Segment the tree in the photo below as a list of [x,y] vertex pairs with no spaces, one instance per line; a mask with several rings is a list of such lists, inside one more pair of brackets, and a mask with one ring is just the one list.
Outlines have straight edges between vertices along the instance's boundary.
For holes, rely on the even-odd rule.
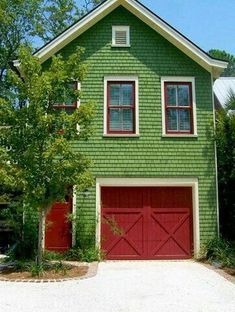
[[222,76],[228,77],[233,76],[235,76],[235,56],[231,54],[230,54],[223,50],[224,51],[217,49],[212,49],[208,52],[212,57],[223,60],[228,61],[228,66],[224,71],[222,74]]
[[61,33],[68,27],[80,18],[84,13],[83,9],[79,9],[74,0],[43,0],[39,8],[39,13],[37,17],[38,22],[37,22],[35,31],[35,35],[41,38],[45,42],[49,41]]
[[1,0],[0,5],[0,94],[3,95],[8,89],[8,87],[5,80],[6,70],[9,69],[10,62],[14,60],[17,56],[19,47],[21,43],[27,43],[30,39],[30,35],[35,29],[35,25],[34,21],[39,11],[38,9],[40,4],[41,0]]
[[217,112],[216,135],[217,148],[218,168],[219,197],[220,215],[220,220],[221,232],[224,237],[230,240],[235,240],[235,181],[235,115],[230,111],[235,109],[235,95],[231,94],[229,99],[225,110],[223,109]]
[[0,133],[0,163],[1,183],[6,186],[10,185],[20,188],[23,198],[25,209],[35,209],[38,214],[39,225],[38,230],[38,243],[37,256],[38,264],[42,263],[43,218],[49,210],[53,202],[63,200],[67,192],[68,186],[76,185],[79,190],[89,187],[93,181],[89,169],[91,163],[88,158],[73,149],[70,143],[72,139],[78,141],[87,139],[92,132],[93,107],[90,103],[83,104],[72,112],[68,113],[61,109],[55,109],[55,104],[63,103],[67,97],[75,101],[80,95],[79,91],[68,87],[76,81],[82,81],[88,68],[81,62],[82,49],[78,48],[76,52],[64,61],[61,56],[53,57],[48,69],[44,70],[37,59],[31,55],[31,50],[21,47],[20,54],[21,70],[23,74],[23,80],[13,71],[9,69],[8,78],[11,88],[14,92],[14,97],[0,99],[0,123],[3,127]]
[[22,44],[27,45],[32,45],[35,49],[39,43],[40,45],[42,39],[45,43],[59,34],[101,1],[99,0],[86,0],[81,8],[79,8],[75,0],[1,0],[0,3],[0,93],[3,97],[4,93],[8,93],[9,87],[5,79],[7,70],[8,70],[12,61],[18,57],[19,48]]
[[85,10],[85,12],[88,12],[95,7],[101,3],[105,1],[103,0],[84,0],[84,4],[83,6]]

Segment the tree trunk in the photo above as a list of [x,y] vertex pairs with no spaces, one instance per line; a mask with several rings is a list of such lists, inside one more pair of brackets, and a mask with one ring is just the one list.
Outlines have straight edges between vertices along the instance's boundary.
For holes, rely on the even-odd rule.
[[39,208],[39,212],[38,214],[39,218],[38,231],[38,244],[37,261],[37,265],[42,265],[43,249],[44,230],[44,213],[42,208]]

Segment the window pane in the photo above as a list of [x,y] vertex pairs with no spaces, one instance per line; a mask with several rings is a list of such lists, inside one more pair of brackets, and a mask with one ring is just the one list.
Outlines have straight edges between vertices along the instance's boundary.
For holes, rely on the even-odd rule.
[[119,105],[120,103],[120,84],[110,84],[110,103],[108,104],[113,105]]
[[178,105],[181,106],[190,106],[190,100],[189,91],[190,93],[189,85],[178,85]]
[[110,116],[109,123],[109,127],[110,131],[115,131],[122,130],[122,110],[120,109],[110,109],[110,113],[109,118]]
[[190,110],[188,109],[180,109],[179,113],[179,117],[180,123],[179,121],[180,126],[181,127],[179,127],[181,131],[190,131],[191,128],[190,123]]
[[174,109],[168,109],[167,112],[167,130],[170,131],[177,131],[178,129],[178,110]]
[[132,95],[133,93],[133,85],[131,84],[122,84],[121,89],[121,94],[122,96],[121,101],[121,105],[132,105],[133,103]]
[[167,85],[166,94],[167,100],[166,98],[167,102],[167,105],[171,106],[175,106],[177,105],[176,94],[177,86],[175,85]]
[[133,113],[132,109],[123,109],[123,130],[126,131],[133,131]]

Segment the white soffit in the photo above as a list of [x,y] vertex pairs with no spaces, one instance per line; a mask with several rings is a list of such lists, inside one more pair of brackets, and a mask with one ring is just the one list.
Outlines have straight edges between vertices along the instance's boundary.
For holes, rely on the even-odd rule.
[[80,35],[110,13],[119,6],[121,5],[131,12],[133,14],[140,19],[174,45],[184,53],[212,74],[215,78],[219,76],[223,70],[223,69],[227,67],[227,62],[217,60],[212,58],[189,40],[157,16],[136,0],[107,0],[73,25],[43,47],[34,55],[38,57],[41,63],[45,62],[49,58]]

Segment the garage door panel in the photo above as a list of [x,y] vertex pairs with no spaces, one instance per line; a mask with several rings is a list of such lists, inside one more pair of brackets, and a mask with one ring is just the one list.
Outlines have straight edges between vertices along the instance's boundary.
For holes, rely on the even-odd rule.
[[134,209],[143,208],[143,197],[144,193],[139,191],[138,189],[131,187],[104,187],[106,188],[102,188],[101,195],[101,200],[102,208],[105,209],[115,209],[113,208],[122,209],[127,209],[129,208]]
[[104,214],[102,222],[103,226],[102,235],[101,239],[103,248],[107,256],[111,259],[111,257],[117,256],[117,250],[119,250],[121,257],[126,257],[135,255],[137,257],[142,256],[144,248],[143,245],[144,240],[143,239],[144,223],[142,214],[138,212],[130,214],[131,213],[116,213]]
[[155,210],[151,215],[151,222],[149,228],[149,252],[152,256],[165,257],[166,255],[170,255],[170,253],[176,257],[178,256],[187,258],[190,254],[191,248],[190,249],[191,244],[190,229],[190,214],[188,209],[174,209],[163,209]]
[[192,203],[192,189],[189,187],[160,187],[158,188],[151,188],[150,193],[151,191],[150,200],[151,201],[150,206],[153,208],[186,208],[191,207]]
[[159,244],[156,248],[152,250],[152,257],[156,259],[162,259],[171,258],[182,259],[186,258],[184,249],[176,240],[171,237],[169,237],[166,242],[163,243],[163,242]]
[[128,259],[132,258],[136,259],[137,257],[142,255],[142,250],[140,250],[139,246],[138,246],[134,244],[128,240],[124,238],[122,238],[117,242],[116,242],[108,252],[109,259]]

